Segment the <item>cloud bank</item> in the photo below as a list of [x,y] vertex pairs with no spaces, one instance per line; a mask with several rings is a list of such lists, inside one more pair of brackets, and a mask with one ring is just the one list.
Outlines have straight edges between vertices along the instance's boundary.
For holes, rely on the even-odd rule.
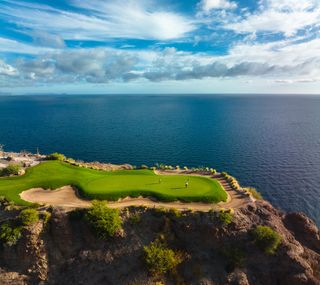
[[27,1],[3,0],[0,4],[0,19],[4,24],[0,36],[0,87],[12,88],[16,86],[49,86],[53,84],[100,84],[137,82],[143,85],[147,82],[155,83],[164,81],[177,82],[196,80],[201,81],[242,79],[247,82],[258,79],[262,82],[278,84],[312,84],[320,80],[320,2],[316,0],[259,0],[250,5],[244,0],[199,0],[192,5],[185,2],[164,0],[120,0],[110,1],[94,0],[90,1],[68,0],[45,5],[42,1]]

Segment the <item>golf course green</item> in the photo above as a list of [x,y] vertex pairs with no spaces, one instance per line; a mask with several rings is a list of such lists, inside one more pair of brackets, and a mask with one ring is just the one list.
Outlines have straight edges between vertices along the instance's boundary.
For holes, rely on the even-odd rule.
[[[26,190],[33,188],[56,189],[66,185],[70,185],[74,186],[78,189],[81,196],[90,199],[115,200],[129,196],[134,197],[142,196],[147,197],[153,197],[163,201],[174,201],[178,200],[188,202],[215,202],[226,201],[227,194],[218,181],[206,177],[186,175],[157,175],[151,170],[130,170],[108,171],[102,171],[83,168],[59,161],[46,161],[36,166],[29,168],[23,176],[9,177],[4,177],[0,178],[0,195],[20,205],[26,205],[30,204],[20,198],[19,193]],[[188,187],[185,187],[185,181],[188,181]]]

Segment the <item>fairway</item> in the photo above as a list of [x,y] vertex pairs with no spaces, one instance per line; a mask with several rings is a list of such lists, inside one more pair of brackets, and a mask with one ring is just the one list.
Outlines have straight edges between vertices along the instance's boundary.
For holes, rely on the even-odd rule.
[[[26,190],[33,188],[55,189],[67,185],[72,185],[79,189],[81,196],[91,199],[115,200],[126,197],[151,196],[163,201],[174,201],[178,200],[188,202],[215,202],[226,201],[227,197],[226,193],[218,181],[206,177],[185,175],[157,175],[151,170],[131,170],[109,171],[102,171],[82,168],[58,161],[47,161],[26,170],[26,175],[15,177],[0,178],[0,196],[4,196],[20,205],[27,205],[28,203],[20,198],[19,193]],[[184,186],[187,179],[189,184],[187,188]]]

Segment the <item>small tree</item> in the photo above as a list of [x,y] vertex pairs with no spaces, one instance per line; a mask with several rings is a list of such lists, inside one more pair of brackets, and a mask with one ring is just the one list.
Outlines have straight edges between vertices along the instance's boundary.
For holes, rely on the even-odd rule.
[[37,210],[35,209],[26,209],[21,211],[19,217],[22,224],[27,226],[28,225],[32,224],[38,221],[39,219],[39,214]]
[[281,242],[281,236],[275,231],[271,228],[267,226],[257,226],[254,230],[250,231],[256,245],[267,254],[274,254],[276,251]]
[[179,264],[183,261],[181,257],[174,251],[166,247],[159,241],[155,241],[149,245],[144,247],[145,261],[151,273],[157,275],[166,273],[166,272],[174,270],[178,264]]
[[3,243],[8,245],[11,246],[16,244],[20,238],[22,229],[21,227],[16,227],[12,226],[9,222],[6,222],[2,224],[0,228],[0,238]]
[[99,238],[104,239],[110,236],[114,236],[122,227],[122,221],[118,209],[114,209],[108,208],[104,202],[100,201],[93,201],[92,206],[85,215],[86,219],[95,231]]

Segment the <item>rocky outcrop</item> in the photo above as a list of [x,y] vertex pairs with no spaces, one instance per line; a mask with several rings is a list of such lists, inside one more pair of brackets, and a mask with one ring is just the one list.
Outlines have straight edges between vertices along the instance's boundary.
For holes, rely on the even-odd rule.
[[[257,201],[235,211],[232,223],[224,226],[219,220],[215,212],[186,212],[181,216],[171,211],[162,211],[158,209],[132,208],[122,211],[124,234],[120,237],[116,237],[103,241],[96,238],[80,214],[71,216],[66,212],[58,209],[53,210],[52,218],[46,227],[40,222],[25,230],[23,237],[16,246],[0,248],[0,284],[129,284],[155,284],[160,281],[166,284],[192,284],[214,285],[218,284],[259,285],[288,284],[292,285],[305,284],[320,284],[319,232],[314,223],[302,213],[286,214],[275,209],[266,201]],[[185,261],[177,267],[176,273],[155,277],[149,274],[142,259],[143,247],[159,237],[163,238],[170,247],[182,253]],[[248,232],[256,225],[266,225],[275,229],[282,236],[282,242],[275,255],[267,255],[255,246]],[[241,250],[244,256],[239,260],[235,258]],[[132,215],[139,215],[140,219],[132,220]]]

